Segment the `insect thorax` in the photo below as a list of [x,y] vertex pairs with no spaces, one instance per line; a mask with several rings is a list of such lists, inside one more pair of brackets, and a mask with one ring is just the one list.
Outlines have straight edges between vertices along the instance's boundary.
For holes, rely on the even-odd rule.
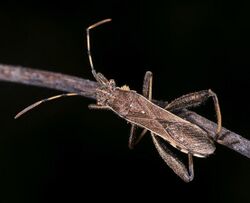
[[100,104],[111,107],[111,109],[121,116],[126,116],[130,108],[130,105],[133,100],[134,96],[134,91],[129,90],[124,90],[118,87],[117,87],[112,90],[111,91],[106,89],[101,89],[97,91],[97,100],[98,104]]
[[110,106],[108,105],[110,102],[111,104],[114,99],[113,92],[115,91],[110,89],[110,88],[105,87],[101,87],[96,89],[96,93],[97,105],[104,106]]

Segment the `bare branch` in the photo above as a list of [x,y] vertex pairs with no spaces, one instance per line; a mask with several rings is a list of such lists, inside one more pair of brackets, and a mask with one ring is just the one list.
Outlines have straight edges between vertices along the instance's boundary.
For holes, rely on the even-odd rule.
[[[217,140],[218,143],[228,147],[228,148],[232,149],[245,156],[249,158],[250,158],[250,141],[239,135],[223,127],[221,132],[221,136],[219,140]],[[179,116],[186,119],[193,123],[194,123],[207,131],[212,138],[216,138],[216,134],[217,124],[203,117],[192,111],[191,111],[184,109],[177,113],[178,117]]]
[[[0,81],[20,83],[28,85],[44,87],[48,88],[62,91],[67,92],[73,92],[78,93],[87,98],[95,99],[95,89],[99,86],[96,82],[76,77],[63,74],[26,68],[20,66],[4,65],[0,64]],[[249,158],[250,158],[250,141],[235,133],[225,128],[222,128],[222,138],[217,142]],[[195,113],[195,112],[184,109],[176,112],[176,114],[196,124],[202,128],[209,132],[210,136],[215,137],[216,135],[217,124]]]
[[46,71],[32,69],[19,66],[5,65],[0,64],[0,80],[8,82],[12,82],[24,84],[28,85],[44,87],[57,90],[68,92],[73,92],[80,93],[84,96],[95,100],[95,90],[98,84],[96,82],[85,79],[80,78],[59,73],[50,72]]

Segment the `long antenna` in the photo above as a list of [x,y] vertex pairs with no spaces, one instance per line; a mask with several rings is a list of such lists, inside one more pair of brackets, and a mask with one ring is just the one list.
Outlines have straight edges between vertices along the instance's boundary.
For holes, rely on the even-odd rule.
[[[100,25],[111,21],[111,19],[104,19],[90,26],[86,29],[87,35],[87,49],[89,61],[91,68],[92,73],[95,78],[97,81],[105,83],[107,79],[101,74],[99,73],[97,74],[94,68],[91,54],[90,37],[89,31],[94,28]],[[80,93],[65,93],[67,94],[62,94],[50,97],[36,102],[30,105],[21,111],[17,114],[16,113],[15,119],[17,119],[18,118],[32,109],[48,101],[61,98],[61,97],[76,96],[80,95]]]
[[87,35],[87,49],[88,57],[91,68],[92,73],[96,80],[99,81],[98,78],[96,71],[95,71],[92,59],[91,52],[90,36],[89,32],[90,34],[90,30],[100,25],[111,21],[113,19],[107,18],[109,19],[105,19],[98,22],[90,26],[86,29]]
[[36,107],[41,104],[46,102],[49,101],[56,99],[58,99],[62,97],[74,96],[78,96],[81,94],[77,93],[65,93],[67,94],[62,94],[54,96],[41,100],[38,101],[30,105],[21,111],[17,114],[16,115],[14,118],[16,119],[18,118],[32,109]]

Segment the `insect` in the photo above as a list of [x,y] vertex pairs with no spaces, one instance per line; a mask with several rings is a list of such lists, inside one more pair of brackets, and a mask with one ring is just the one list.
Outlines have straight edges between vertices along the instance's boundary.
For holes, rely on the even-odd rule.
[[[198,157],[206,157],[214,153],[215,149],[214,141],[209,137],[207,132],[198,126],[180,117],[171,112],[181,109],[198,106],[209,98],[212,97],[214,104],[218,126],[216,131],[217,135],[216,139],[220,139],[221,129],[221,116],[219,103],[216,94],[211,90],[204,90],[184,95],[176,99],[169,103],[163,108],[157,105],[152,102],[152,73],[148,71],[145,75],[143,85],[143,94],[138,94],[135,90],[130,90],[128,86],[117,87],[113,79],[108,80],[104,75],[96,71],[93,64],[91,52],[90,34],[90,30],[100,25],[111,21],[111,19],[105,19],[90,26],[86,29],[88,57],[92,73],[99,85],[99,86],[96,90],[96,95],[97,103],[89,105],[89,109],[102,109],[111,110],[122,118],[131,123],[131,127],[128,145],[131,149],[139,142],[148,130],[150,132],[153,142],[159,154],[169,167],[182,179],[186,182],[192,181],[194,177],[193,160],[193,156]],[[45,102],[63,97],[64,96],[74,96],[81,95],[81,93],[76,93],[72,93],[62,94],[39,101],[29,106],[17,114],[14,118],[17,118],[37,106]],[[168,143],[188,156],[188,167],[176,156],[173,153],[168,147]],[[140,135],[136,135],[135,130],[136,126],[143,129]]]

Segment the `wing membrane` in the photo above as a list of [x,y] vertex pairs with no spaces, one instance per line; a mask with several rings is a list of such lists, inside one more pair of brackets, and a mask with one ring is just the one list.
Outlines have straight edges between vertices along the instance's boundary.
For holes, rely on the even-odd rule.
[[213,143],[207,135],[207,133],[199,127],[175,115],[170,112],[165,110],[154,104],[140,95],[137,95],[131,106],[130,110],[127,115],[126,119],[139,126],[147,129],[161,137],[175,147],[186,153],[190,152],[191,153],[197,156],[203,157],[213,153],[215,149]]
[[190,152],[196,155],[197,156],[202,156],[200,157],[206,156],[213,153],[215,149],[215,147],[213,143],[207,135],[207,133],[200,128],[195,125],[189,123],[183,122],[170,122],[162,121],[164,122],[159,121],[163,126],[168,133],[176,142],[177,143],[183,146]]

